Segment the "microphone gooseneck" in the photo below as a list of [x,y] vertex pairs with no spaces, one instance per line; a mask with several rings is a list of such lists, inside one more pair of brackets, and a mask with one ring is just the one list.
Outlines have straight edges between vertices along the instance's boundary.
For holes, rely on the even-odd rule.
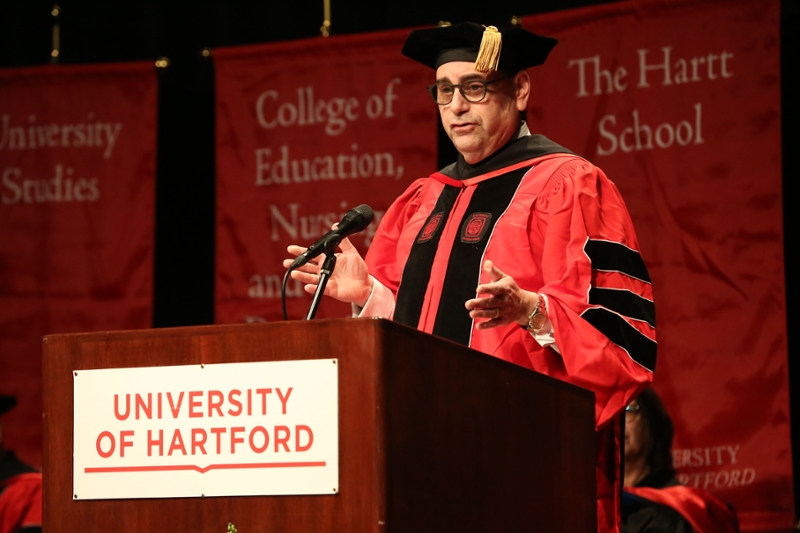
[[304,265],[319,255],[332,253],[343,239],[352,234],[362,231],[371,223],[374,218],[374,212],[367,204],[362,204],[347,212],[342,219],[337,228],[328,232],[295,259],[289,269],[292,270]]

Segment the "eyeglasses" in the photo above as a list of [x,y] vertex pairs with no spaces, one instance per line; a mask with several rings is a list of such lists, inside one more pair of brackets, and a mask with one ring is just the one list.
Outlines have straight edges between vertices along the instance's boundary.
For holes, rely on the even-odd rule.
[[439,105],[446,105],[451,103],[457,87],[465,101],[472,103],[476,103],[480,102],[485,98],[487,91],[486,89],[488,85],[510,78],[506,77],[488,81],[484,80],[471,80],[460,84],[438,83],[431,85],[427,88],[435,102]]
[[632,420],[638,417],[641,411],[641,406],[638,404],[630,404],[625,408],[626,421]]

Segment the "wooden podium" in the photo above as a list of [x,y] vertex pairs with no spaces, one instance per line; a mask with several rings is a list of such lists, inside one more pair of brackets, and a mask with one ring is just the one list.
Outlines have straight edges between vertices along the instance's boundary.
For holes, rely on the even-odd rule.
[[[49,533],[117,532],[224,533],[232,522],[240,533],[493,532],[596,532],[594,399],[590,392],[389,321],[370,319],[346,319],[245,325],[218,326],[46,336],[43,342],[44,415],[44,529]],[[339,494],[312,496],[266,496],[72,501],[73,417],[73,370],[311,359],[338,358],[339,368]]]

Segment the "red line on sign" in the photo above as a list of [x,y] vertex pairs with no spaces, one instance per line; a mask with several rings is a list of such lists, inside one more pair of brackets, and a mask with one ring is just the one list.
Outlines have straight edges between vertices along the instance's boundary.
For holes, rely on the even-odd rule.
[[296,462],[262,463],[224,464],[210,465],[204,468],[194,465],[171,465],[149,466],[107,467],[84,468],[85,473],[109,473],[132,472],[184,471],[190,470],[205,473],[211,470],[232,469],[276,468],[315,467],[322,467],[326,466],[326,462],[323,461],[319,462]]

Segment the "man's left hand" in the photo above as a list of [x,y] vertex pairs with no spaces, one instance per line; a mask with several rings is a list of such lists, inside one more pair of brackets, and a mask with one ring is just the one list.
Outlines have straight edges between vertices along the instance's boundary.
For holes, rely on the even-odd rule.
[[467,301],[465,305],[470,311],[470,317],[474,319],[489,319],[476,323],[476,329],[483,330],[515,323],[522,325],[527,325],[528,317],[535,307],[539,298],[539,294],[521,289],[513,278],[496,268],[491,260],[485,260],[483,267],[491,281],[477,287],[476,292],[479,297]]

